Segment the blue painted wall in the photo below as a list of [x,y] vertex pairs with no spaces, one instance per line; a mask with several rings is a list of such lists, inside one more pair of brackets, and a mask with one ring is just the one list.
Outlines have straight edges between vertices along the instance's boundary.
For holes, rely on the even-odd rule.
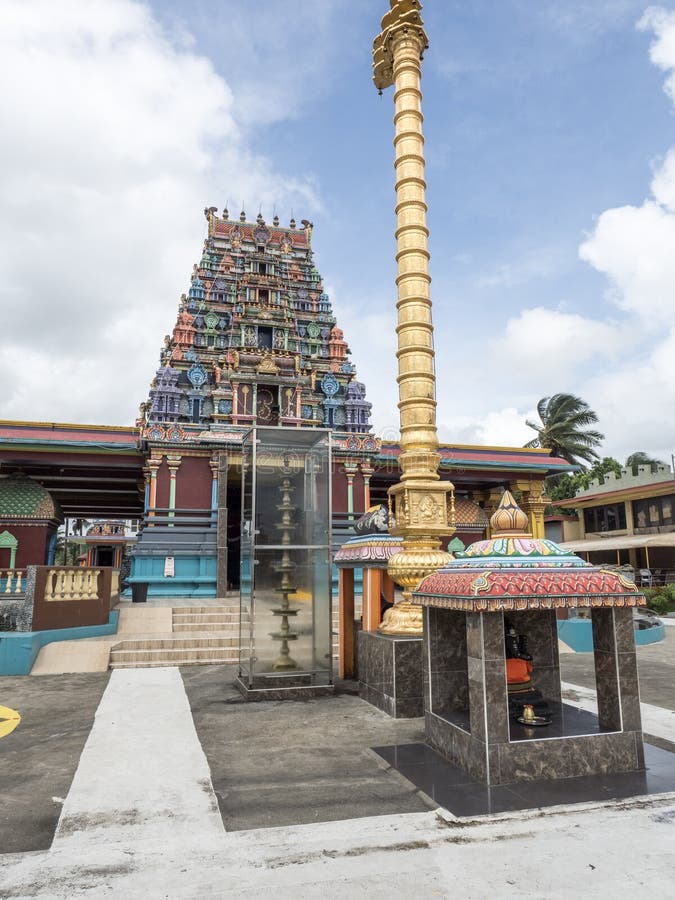
[[110,612],[108,624],[95,626],[83,626],[71,628],[55,629],[37,632],[0,632],[0,675],[29,675],[36,658],[41,648],[50,643],[59,641],[70,640],[116,634],[118,625],[119,613],[116,609]]
[[[557,622],[559,638],[576,652],[593,652],[592,623],[590,619],[572,618],[567,620],[561,620]],[[636,646],[644,645],[661,641],[665,638],[665,626],[662,625],[647,629],[638,629],[634,631]]]
[[[175,575],[171,577],[164,577],[165,556],[139,556],[132,558],[132,573],[129,579],[130,584],[137,582],[149,582],[148,597],[179,597],[183,598],[204,597],[216,597],[217,573],[216,556],[196,555],[183,555],[174,557],[174,567]],[[125,598],[131,596],[131,591],[124,591]]]

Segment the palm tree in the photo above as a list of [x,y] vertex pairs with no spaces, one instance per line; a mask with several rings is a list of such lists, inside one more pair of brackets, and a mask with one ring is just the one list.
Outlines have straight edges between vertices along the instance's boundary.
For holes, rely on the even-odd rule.
[[598,461],[599,457],[595,450],[605,438],[603,434],[588,427],[599,421],[596,413],[580,398],[570,394],[559,393],[549,397],[542,398],[536,406],[541,422],[541,426],[527,420],[526,424],[537,432],[537,436],[524,446],[529,447],[549,448],[552,455],[562,457],[572,464],[579,465],[583,462],[593,464]]

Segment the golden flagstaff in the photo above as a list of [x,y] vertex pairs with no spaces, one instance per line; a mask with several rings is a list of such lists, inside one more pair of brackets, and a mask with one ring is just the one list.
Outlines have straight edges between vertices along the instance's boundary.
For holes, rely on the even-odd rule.
[[389,523],[391,533],[403,537],[403,549],[389,560],[388,571],[393,580],[403,587],[403,600],[387,611],[379,630],[391,634],[422,634],[422,609],[410,602],[411,594],[422,578],[446,564],[452,557],[440,549],[440,538],[454,533],[454,489],[450,482],[440,480],[436,414],[433,330],[431,311],[426,193],[421,81],[421,60],[428,43],[420,13],[420,0],[391,0],[391,9],[382,20],[382,30],[373,43],[374,83],[380,92],[394,84],[395,163],[396,177],[398,324],[398,368],[400,431],[400,482],[389,489]]

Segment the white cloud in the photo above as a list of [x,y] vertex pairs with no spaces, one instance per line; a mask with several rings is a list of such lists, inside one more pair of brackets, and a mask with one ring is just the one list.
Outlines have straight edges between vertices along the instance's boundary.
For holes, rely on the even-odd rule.
[[5,0],[0,6],[0,78],[5,86],[0,96],[0,199],[0,284],[2,288],[3,343],[0,358],[0,417],[110,422],[132,422],[138,403],[144,399],[164,333],[172,328],[178,297],[187,286],[192,265],[201,251],[195,235],[204,234],[203,206],[219,203],[215,186],[236,184],[241,195],[256,198],[270,208],[273,202],[315,211],[319,203],[311,181],[290,179],[277,172],[267,158],[252,151],[247,134],[236,119],[233,92],[207,59],[193,52],[187,40],[171,41],[145,6],[132,0],[59,0]]
[[[656,165],[651,185],[651,195],[639,206],[628,206],[607,210],[599,216],[594,230],[580,248],[580,257],[607,276],[610,286],[607,299],[628,314],[627,325],[632,328],[633,340],[621,363],[601,372],[588,382],[583,395],[600,416],[600,426],[607,436],[607,446],[619,458],[637,448],[647,447],[668,460],[675,444],[675,367],[673,363],[675,356],[675,147],[671,149],[660,164]],[[649,53],[653,62],[668,73],[665,89],[675,103],[675,12],[652,6],[637,25],[656,34]]]
[[[608,296],[617,306],[637,316],[653,327],[660,327],[665,323],[675,323],[675,215],[656,200],[647,200],[639,207],[627,206],[606,211],[599,217],[593,233],[580,247],[580,257],[608,276],[613,289]],[[669,174],[675,174],[675,167],[668,172],[664,167],[654,176],[662,195],[667,193],[666,182]],[[675,180],[669,187],[675,192]]]
[[656,66],[669,73],[665,83],[664,88],[675,103],[675,12],[667,10],[662,7],[655,6],[647,9],[637,25],[639,29],[645,31],[652,31],[656,36],[650,47],[650,58]]
[[517,316],[508,320],[504,334],[499,340],[492,342],[496,370],[514,375],[526,374],[530,377],[545,362],[547,380],[563,378],[582,365],[589,362],[597,363],[599,357],[613,356],[623,344],[624,337],[620,328],[615,325],[590,319],[575,313],[568,313],[541,307],[524,310]]
[[536,410],[521,411],[515,407],[506,407],[500,410],[493,411],[481,416],[459,416],[439,419],[439,438],[441,442],[465,444],[515,447],[522,446],[535,436],[535,432],[526,426],[525,421],[529,418],[536,421]]

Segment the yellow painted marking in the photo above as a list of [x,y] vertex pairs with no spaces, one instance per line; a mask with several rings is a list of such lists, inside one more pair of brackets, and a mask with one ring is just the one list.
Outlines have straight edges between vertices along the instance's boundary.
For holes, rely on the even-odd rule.
[[8,735],[18,726],[21,720],[21,716],[16,711],[4,706],[0,706],[0,738]]

